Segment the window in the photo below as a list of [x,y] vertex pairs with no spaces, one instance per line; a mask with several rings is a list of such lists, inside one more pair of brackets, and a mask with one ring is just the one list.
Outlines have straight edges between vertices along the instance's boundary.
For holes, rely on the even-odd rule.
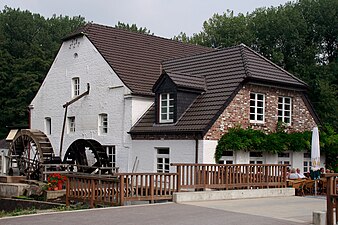
[[263,164],[264,160],[263,156],[263,152],[251,152],[249,153],[250,157],[250,162],[248,163],[253,164]]
[[79,95],[80,93],[80,84],[79,77],[74,77],[76,78],[72,78],[72,97],[75,97]]
[[75,117],[68,117],[68,133],[74,133],[75,131]]
[[278,164],[286,164],[291,166],[291,159],[290,155],[292,155],[288,152],[281,152],[283,153],[278,153]]
[[234,162],[234,156],[233,151],[223,151],[222,156],[219,161],[220,164],[233,164]]
[[256,93],[250,93],[250,122],[253,123],[262,123],[264,122],[265,106],[265,96],[264,94]]
[[48,135],[52,134],[51,133],[51,118],[50,117],[46,117],[45,120],[45,133]]
[[278,97],[278,121],[281,121],[287,124],[291,124],[291,103],[292,101],[290,97]]
[[99,133],[100,135],[105,134],[109,133],[108,132],[108,115],[104,113],[100,114],[99,115]]
[[310,153],[304,153],[303,168],[303,172],[305,173],[310,172],[312,164],[311,160],[311,156]]
[[169,148],[157,148],[157,172],[160,173],[169,173],[169,168],[170,164],[169,157]]
[[160,112],[160,123],[168,123],[173,122],[174,114],[174,94],[164,93],[165,94],[160,94],[160,100],[159,98],[160,106],[159,105]]
[[116,167],[116,153],[115,146],[102,146],[106,149],[107,155],[109,160],[108,167]]

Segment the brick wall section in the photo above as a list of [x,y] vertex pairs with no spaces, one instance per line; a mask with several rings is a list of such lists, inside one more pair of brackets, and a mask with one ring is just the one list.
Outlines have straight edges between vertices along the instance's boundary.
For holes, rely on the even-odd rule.
[[[277,114],[278,106],[278,96],[291,97],[292,99],[292,124],[288,128],[288,132],[311,130],[316,124],[308,109],[303,101],[300,93],[296,91],[282,89],[271,87],[260,86],[251,84],[246,84],[238,93],[212,126],[204,137],[205,140],[219,140],[223,134],[227,132],[228,129],[239,125],[243,128],[247,128],[250,127],[257,130],[262,130],[268,133],[275,131],[278,120]],[[265,124],[250,123],[249,117],[250,103],[250,92],[261,93],[265,94]]]

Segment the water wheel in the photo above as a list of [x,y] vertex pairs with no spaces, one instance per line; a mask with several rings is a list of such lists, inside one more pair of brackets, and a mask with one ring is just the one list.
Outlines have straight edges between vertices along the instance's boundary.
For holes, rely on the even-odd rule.
[[35,129],[20,129],[16,134],[13,139],[11,144],[9,153],[11,170],[17,171],[18,175],[26,176],[28,180],[29,179],[42,180],[42,163],[51,161],[51,160],[54,155],[54,152],[51,144],[48,138],[42,131]]
[[[108,167],[109,163],[109,159],[104,147],[98,142],[94,140],[90,139],[78,139],[71,144],[67,150],[64,158],[63,163],[77,165],[77,172],[90,173],[97,173],[99,167]],[[101,173],[109,173],[110,169],[101,169]]]

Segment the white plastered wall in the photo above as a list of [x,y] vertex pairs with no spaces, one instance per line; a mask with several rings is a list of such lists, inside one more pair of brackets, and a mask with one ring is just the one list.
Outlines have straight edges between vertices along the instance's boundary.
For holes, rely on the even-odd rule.
[[[195,140],[151,140],[153,141],[145,140],[133,140],[132,168],[134,167],[134,172],[156,172],[156,167],[157,159],[156,161],[157,153],[156,148],[170,148],[170,163],[195,163]],[[174,172],[176,171],[174,167],[170,167],[170,172]]]
[[[132,110],[132,102],[134,97],[128,89],[90,41],[84,36],[65,41],[62,45],[43,83],[31,104],[33,108],[31,111],[31,127],[45,132],[45,117],[51,117],[52,133],[48,135],[54,149],[54,154],[59,155],[61,134],[64,115],[64,110],[63,105],[72,99],[72,78],[79,77],[80,83],[80,94],[87,90],[87,83],[90,83],[90,93],[68,107],[67,117],[75,116],[75,125],[76,131],[73,133],[67,133],[67,122],[66,125],[62,153],[62,159],[70,144],[77,139],[95,139],[103,145],[116,145],[117,166],[119,166],[121,171],[128,171],[130,158],[131,142],[130,135],[126,133],[131,129],[133,118],[139,118],[149,105],[153,99],[149,98],[135,99],[137,109]],[[99,135],[98,130],[98,119],[100,113],[108,113],[108,133],[104,135]],[[142,106],[142,101],[147,103]]]

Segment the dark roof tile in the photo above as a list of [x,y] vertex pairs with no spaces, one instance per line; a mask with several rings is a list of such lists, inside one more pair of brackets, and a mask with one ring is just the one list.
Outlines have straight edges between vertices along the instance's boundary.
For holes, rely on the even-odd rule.
[[154,105],[135,126],[131,129],[131,133],[141,133],[145,132],[150,133],[181,131],[189,131],[194,132],[198,131],[204,134],[223,111],[231,99],[230,97],[240,88],[242,83],[247,79],[257,79],[264,82],[275,82],[281,85],[293,85],[305,89],[306,84],[284,70],[258,54],[246,46],[242,45],[200,54],[188,57],[183,57],[179,59],[169,60],[163,62],[163,70],[169,71],[169,76],[182,85],[185,79],[187,83],[195,79],[196,76],[205,78],[206,87],[206,92],[198,96],[193,103],[178,120],[175,124],[165,125],[166,124],[158,125],[154,124],[155,118]]

